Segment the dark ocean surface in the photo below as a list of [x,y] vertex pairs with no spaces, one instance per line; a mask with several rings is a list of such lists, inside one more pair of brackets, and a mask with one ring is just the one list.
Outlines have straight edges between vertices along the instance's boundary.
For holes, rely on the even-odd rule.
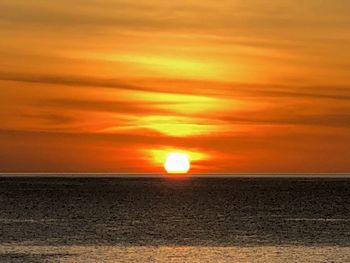
[[190,178],[184,179],[148,178],[15,178],[0,178],[0,262],[350,262],[350,179],[330,178]]

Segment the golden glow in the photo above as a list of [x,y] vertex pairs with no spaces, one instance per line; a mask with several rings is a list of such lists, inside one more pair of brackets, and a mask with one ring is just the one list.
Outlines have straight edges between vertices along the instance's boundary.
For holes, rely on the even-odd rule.
[[[245,108],[249,105],[247,101],[234,99],[228,100],[224,98],[213,96],[191,95],[181,93],[177,94],[162,92],[133,92],[131,99],[143,103],[148,103],[158,110],[160,114],[154,114],[134,117],[134,126],[153,130],[165,135],[177,137],[184,137],[211,134],[227,130],[226,124],[222,121],[214,121],[208,122],[207,119],[220,113],[238,111]],[[230,127],[230,131],[238,129]],[[184,86],[184,91],[189,89]],[[162,83],[159,85],[167,85]]]
[[217,61],[201,61],[201,59],[194,57],[185,56],[180,57],[170,56],[167,54],[162,55],[156,54],[129,54],[107,53],[100,53],[80,54],[79,57],[86,58],[107,61],[118,63],[128,64],[132,69],[139,71],[148,72],[148,74],[167,76],[173,76],[190,78],[203,79],[214,78],[223,75],[222,71],[218,65],[214,66],[213,64],[218,63]]
[[168,116],[147,116],[140,118],[138,125],[140,127],[151,129],[166,135],[178,137],[182,137],[210,133],[218,129],[215,127],[215,125],[206,124],[202,124],[196,123],[196,120],[191,118],[186,117]]
[[208,160],[212,157],[207,153],[200,152],[192,149],[185,149],[166,147],[160,147],[156,149],[148,149],[144,151],[144,155],[146,155],[148,160],[149,161],[151,165],[160,166],[164,164],[166,160],[169,153],[178,153],[187,155],[193,164],[201,161]]
[[170,153],[167,157],[165,162],[164,165],[165,170],[170,174],[185,174],[189,171],[190,167],[190,163],[188,155],[183,153]]
[[[181,94],[179,91],[179,94],[174,94],[162,92],[143,92],[135,93],[135,91],[132,95],[133,99],[137,99],[141,101],[147,101],[157,103],[159,109],[168,110],[172,111],[175,113],[184,115],[187,114],[197,114],[205,112],[213,112],[228,110],[237,109],[245,105],[239,100],[232,101],[212,96],[195,95]],[[188,87],[184,87],[184,92],[188,91]],[[178,89],[180,87],[175,87]]]

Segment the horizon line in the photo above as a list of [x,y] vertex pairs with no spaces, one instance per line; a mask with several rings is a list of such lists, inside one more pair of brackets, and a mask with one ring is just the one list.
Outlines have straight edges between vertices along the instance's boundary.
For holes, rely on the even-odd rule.
[[[168,178],[172,176],[165,173],[137,173],[115,172],[0,172],[0,177],[61,177],[65,177],[96,178],[101,178],[105,177],[114,178],[112,177],[119,178],[139,178],[159,178],[166,177]],[[184,176],[187,177],[193,177],[197,178],[204,177],[208,178],[213,177],[213,178],[218,177],[260,177],[265,178],[274,177],[311,177],[315,178],[320,177],[326,178],[349,177],[350,179],[350,172],[339,172],[335,173],[329,172],[319,172],[311,173],[313,172],[303,173],[280,173],[276,172],[268,173],[267,172],[261,173],[250,173],[246,172],[244,173],[198,173],[192,174],[190,173]]]

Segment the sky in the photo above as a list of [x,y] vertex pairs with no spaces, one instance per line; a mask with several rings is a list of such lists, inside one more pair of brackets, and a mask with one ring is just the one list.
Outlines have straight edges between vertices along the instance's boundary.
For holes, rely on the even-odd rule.
[[1,0],[0,5],[0,82],[0,172],[105,172],[128,173],[163,173],[163,164],[167,154],[174,152],[186,153],[191,161],[191,173],[317,173],[350,172],[350,0],[319,1],[271,0],[188,0],[172,1],[150,0],[65,0],[58,1],[30,0]]

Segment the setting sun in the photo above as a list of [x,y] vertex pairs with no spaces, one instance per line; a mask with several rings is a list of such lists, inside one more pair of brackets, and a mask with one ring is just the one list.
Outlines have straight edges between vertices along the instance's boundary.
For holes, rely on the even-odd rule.
[[168,174],[185,174],[189,171],[190,167],[190,162],[188,156],[188,155],[181,153],[172,153],[168,155],[164,164],[164,167]]

